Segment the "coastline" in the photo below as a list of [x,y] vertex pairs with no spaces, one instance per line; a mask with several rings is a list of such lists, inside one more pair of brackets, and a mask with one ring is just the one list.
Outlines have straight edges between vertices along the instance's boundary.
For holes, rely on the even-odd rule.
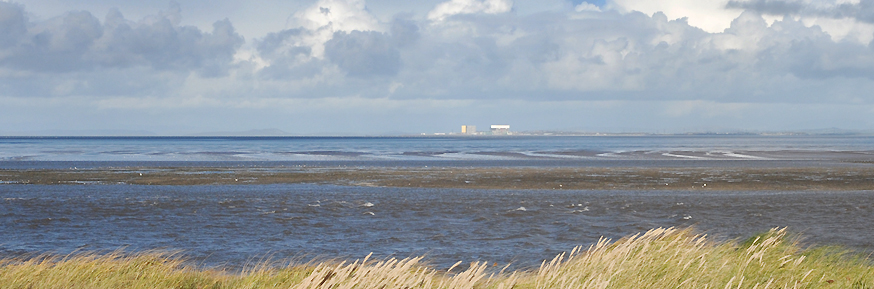
[[160,185],[209,185],[284,184],[307,183],[355,186],[486,189],[554,190],[697,190],[822,191],[873,190],[874,186],[874,167],[860,166],[826,167],[326,167],[269,167],[247,168],[205,167],[137,167],[77,169],[0,169],[0,185],[19,184],[57,185],[72,184],[88,185],[103,184]]

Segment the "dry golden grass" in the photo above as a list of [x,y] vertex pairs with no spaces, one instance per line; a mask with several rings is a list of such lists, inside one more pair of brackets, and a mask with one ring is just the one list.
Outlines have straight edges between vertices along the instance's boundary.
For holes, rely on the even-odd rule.
[[0,288],[534,288],[842,288],[874,288],[874,267],[870,261],[834,248],[825,247],[803,250],[788,237],[785,229],[775,229],[739,243],[731,242],[715,243],[690,229],[658,228],[613,242],[603,239],[587,248],[579,247],[543,263],[538,269],[519,272],[494,271],[486,263],[476,262],[462,270],[457,269],[461,261],[447,271],[436,270],[423,264],[422,257],[371,261],[370,256],[350,262],[324,262],[299,265],[278,266],[266,263],[235,273],[214,269],[197,269],[172,253],[150,252],[128,255],[117,252],[106,254],[76,254],[65,256],[41,256],[33,258],[17,258],[0,260]]
[[837,251],[828,252],[826,248],[802,252],[796,244],[787,240],[785,229],[775,229],[746,241],[740,245],[731,243],[714,244],[706,240],[706,236],[693,234],[691,230],[665,229],[660,228],[625,238],[613,243],[603,239],[586,250],[575,248],[569,255],[561,254],[551,261],[543,264],[529,283],[531,288],[826,288],[851,288],[855,286],[862,288],[874,288],[874,268],[868,262],[843,256]]

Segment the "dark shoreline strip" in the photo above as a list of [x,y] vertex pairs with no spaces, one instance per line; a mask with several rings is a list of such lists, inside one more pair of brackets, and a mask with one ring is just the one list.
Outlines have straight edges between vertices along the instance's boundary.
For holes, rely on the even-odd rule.
[[188,167],[167,168],[131,167],[106,169],[85,169],[0,170],[0,185],[21,184],[39,184],[46,185],[71,184],[191,185],[269,184],[314,183],[345,185],[404,187],[495,189],[636,190],[775,190],[779,191],[810,190],[826,191],[835,190],[874,190],[874,167],[801,167],[779,168],[653,168],[649,167],[573,168],[444,167],[428,168],[393,167],[345,168],[328,167],[268,168]]

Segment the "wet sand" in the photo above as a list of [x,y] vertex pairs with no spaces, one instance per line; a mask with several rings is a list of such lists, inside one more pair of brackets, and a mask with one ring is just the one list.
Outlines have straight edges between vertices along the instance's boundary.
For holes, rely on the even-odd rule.
[[809,190],[874,190],[874,167],[859,166],[852,167],[694,168],[614,167],[575,168],[503,167],[290,167],[254,168],[199,167],[159,168],[141,167],[78,169],[0,170],[0,188],[4,184],[83,184],[185,185],[270,184],[309,183],[363,186],[492,189],[634,190],[775,190],[786,191]]

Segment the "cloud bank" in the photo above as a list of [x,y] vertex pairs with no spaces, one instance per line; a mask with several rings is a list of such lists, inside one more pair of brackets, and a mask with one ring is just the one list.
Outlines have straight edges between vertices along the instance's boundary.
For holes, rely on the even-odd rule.
[[[54,96],[115,94],[122,95],[146,95],[153,89],[162,90],[161,85],[145,87],[144,83],[162,80],[167,77],[179,78],[191,73],[206,78],[227,76],[233,66],[233,57],[244,42],[243,38],[235,32],[232,24],[227,20],[215,21],[212,32],[204,32],[194,27],[180,25],[180,12],[177,5],[148,18],[136,22],[128,20],[117,10],[111,11],[102,21],[86,11],[73,11],[42,21],[30,21],[23,5],[0,1],[0,82],[7,88],[5,96],[30,96],[45,97]],[[118,72],[129,75],[119,79]]]
[[[672,1],[615,0],[599,6],[584,2],[557,10],[521,13],[507,0],[449,0],[415,13],[403,13],[386,20],[376,17],[362,0],[319,0],[289,14],[288,29],[243,38],[229,19],[215,21],[210,32],[186,24],[177,3],[140,20],[127,20],[117,8],[100,20],[88,11],[72,11],[48,19],[32,20],[23,4],[0,1],[0,98],[24,110],[40,107],[27,99],[52,99],[57,103],[86,103],[98,108],[89,110],[94,123],[122,109],[135,113],[143,122],[153,117],[179,114],[198,115],[210,110],[235,111],[239,118],[259,114],[276,115],[240,121],[242,128],[276,120],[288,121],[290,127],[278,127],[289,132],[302,122],[289,115],[314,115],[321,110],[322,131],[337,131],[340,124],[325,118],[351,117],[369,120],[370,126],[398,126],[397,130],[414,130],[416,125],[433,129],[464,115],[471,121],[526,121],[543,129],[610,128],[612,123],[646,130],[691,127],[683,123],[696,120],[711,126],[771,129],[816,126],[801,118],[819,106],[834,107],[818,117],[827,119],[846,106],[863,111],[850,116],[855,125],[874,124],[867,110],[874,110],[874,29],[874,2],[790,0]],[[225,130],[229,122],[197,123],[197,116],[172,118],[196,122],[189,129]],[[786,117],[772,117],[773,124],[743,121],[779,109]],[[582,117],[566,107],[577,107],[577,112],[612,111],[614,116]],[[643,110],[637,119],[622,121],[626,111]],[[848,116],[842,115],[839,121],[822,121],[826,125],[841,125]],[[506,112],[495,112],[495,102],[503,102]],[[706,18],[714,10],[719,17]],[[637,122],[659,124],[635,126]],[[425,121],[415,115],[431,116]]]

